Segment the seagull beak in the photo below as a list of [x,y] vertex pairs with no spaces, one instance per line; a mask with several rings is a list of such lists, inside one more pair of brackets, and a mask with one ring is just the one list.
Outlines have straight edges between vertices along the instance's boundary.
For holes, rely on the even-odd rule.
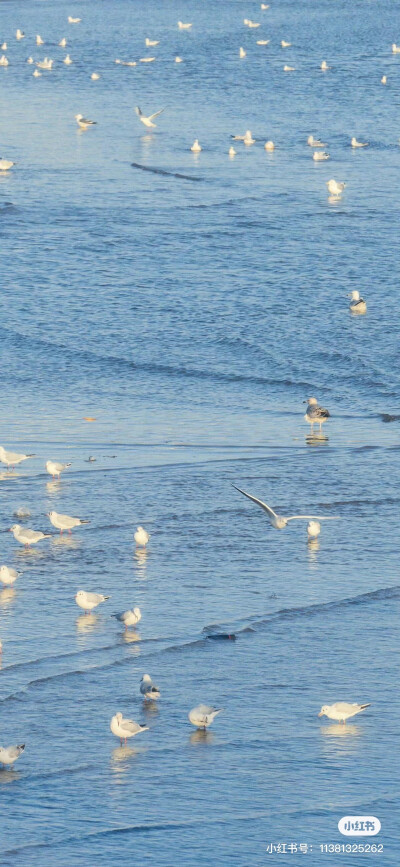
[[318,717],[322,717],[323,715],[323,714],[321,711],[319,714],[318,712]]

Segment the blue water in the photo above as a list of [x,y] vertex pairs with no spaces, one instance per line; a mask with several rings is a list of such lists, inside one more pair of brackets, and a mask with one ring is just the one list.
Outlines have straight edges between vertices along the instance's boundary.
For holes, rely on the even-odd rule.
[[[11,0],[0,4],[0,41],[7,40],[10,66],[0,69],[0,154],[18,164],[0,179],[2,445],[37,455],[0,480],[1,561],[24,572],[13,587],[0,590],[0,637],[4,645],[0,683],[0,742],[27,744],[16,766],[0,772],[2,864],[101,867],[112,864],[206,865],[398,865],[398,627],[400,588],[398,565],[399,449],[399,134],[400,58],[391,54],[391,42],[400,40],[400,10],[392,0],[342,2],[273,0],[265,13],[253,2],[194,0],[158,3],[151,0]],[[30,508],[29,526],[49,532],[48,510],[90,518],[90,525],[25,552],[7,532],[18,507]],[[382,824],[383,854],[321,854],[320,844],[366,841],[339,835],[337,821],[347,814],[377,815]],[[302,521],[276,533],[262,512],[231,488],[232,482],[260,496],[284,514],[311,512],[342,517],[323,525],[320,541],[308,546]],[[370,702],[371,707],[343,728],[316,716],[322,705],[339,700]],[[331,412],[325,440],[309,441],[302,401],[314,394]],[[108,728],[116,711],[149,724],[149,730],[122,749]],[[191,728],[186,713],[201,701],[225,708],[206,737]],[[88,618],[76,607],[73,596],[81,587],[113,597]],[[111,614],[136,604],[143,610],[139,628],[124,635]],[[148,671],[163,692],[158,707],[144,707],[137,686]],[[305,141],[311,133],[329,143],[330,163],[314,164]],[[229,159],[230,135],[250,128],[258,142]],[[355,287],[367,297],[367,316],[351,318],[346,293]],[[267,854],[268,843],[308,843],[309,854]],[[55,58],[54,70],[34,80],[28,55]],[[138,103],[146,114],[166,107],[149,136],[132,110]],[[58,484],[44,472],[47,458],[73,462]],[[329,202],[325,183],[331,176],[348,184],[341,201]],[[152,535],[146,552],[134,551],[133,530],[140,522]],[[78,111],[98,123],[82,135],[73,119]],[[154,53],[157,61],[132,68],[114,64]],[[209,641],[209,629],[237,634],[237,641]],[[352,152],[350,136],[371,142],[368,149]],[[204,148],[197,159],[188,149],[196,136]],[[243,27],[244,16],[263,22],[257,31]],[[178,32],[177,19],[194,22],[191,32]],[[161,40],[156,49],[144,48],[145,36]],[[277,143],[273,155],[262,149],[268,137]],[[81,25],[67,25],[68,14],[81,16]],[[28,34],[20,43],[14,39],[17,26]],[[68,69],[61,61],[68,50],[74,62]],[[326,74],[318,68],[324,58],[333,68]],[[284,62],[296,66],[296,73],[282,73]],[[145,172],[131,163],[169,173]]]

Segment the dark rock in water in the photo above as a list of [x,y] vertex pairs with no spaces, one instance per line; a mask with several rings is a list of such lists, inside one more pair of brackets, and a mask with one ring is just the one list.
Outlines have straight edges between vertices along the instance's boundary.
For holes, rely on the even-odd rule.
[[386,413],[382,415],[382,421],[386,423],[390,423],[391,422],[400,420],[400,415],[394,415]]
[[207,639],[216,640],[231,640],[235,641],[237,639],[236,638],[235,634],[221,633],[213,633],[215,634],[210,634],[206,636]]

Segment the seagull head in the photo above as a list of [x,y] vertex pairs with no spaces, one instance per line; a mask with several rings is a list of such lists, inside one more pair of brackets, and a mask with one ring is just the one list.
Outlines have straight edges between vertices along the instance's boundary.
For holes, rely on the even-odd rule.
[[350,293],[348,293],[348,297],[352,298],[350,299],[356,301],[360,300],[360,294],[358,290],[354,290]]
[[318,715],[318,717],[322,717],[322,716],[326,715],[328,708],[328,706],[323,706],[321,709],[321,710]]
[[314,397],[310,398],[302,402],[308,404],[309,406],[313,406],[318,405],[318,401],[317,401]]

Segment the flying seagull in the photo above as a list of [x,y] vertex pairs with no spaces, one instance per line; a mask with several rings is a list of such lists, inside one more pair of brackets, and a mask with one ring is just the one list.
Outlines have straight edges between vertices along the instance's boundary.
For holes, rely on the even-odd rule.
[[135,111],[138,116],[140,120],[146,127],[151,128],[155,128],[157,124],[153,123],[153,119],[160,115],[165,109],[162,109],[156,112],[149,116],[144,116],[139,106],[135,107]]
[[283,529],[287,526],[288,522],[297,519],[304,519],[308,520],[312,519],[317,520],[325,520],[336,519],[339,517],[337,516],[322,517],[313,515],[299,515],[287,517],[281,516],[275,513],[273,509],[269,507],[266,503],[233,485],[234,488],[238,491],[261,507],[267,514],[270,522],[273,527],[278,530]]

